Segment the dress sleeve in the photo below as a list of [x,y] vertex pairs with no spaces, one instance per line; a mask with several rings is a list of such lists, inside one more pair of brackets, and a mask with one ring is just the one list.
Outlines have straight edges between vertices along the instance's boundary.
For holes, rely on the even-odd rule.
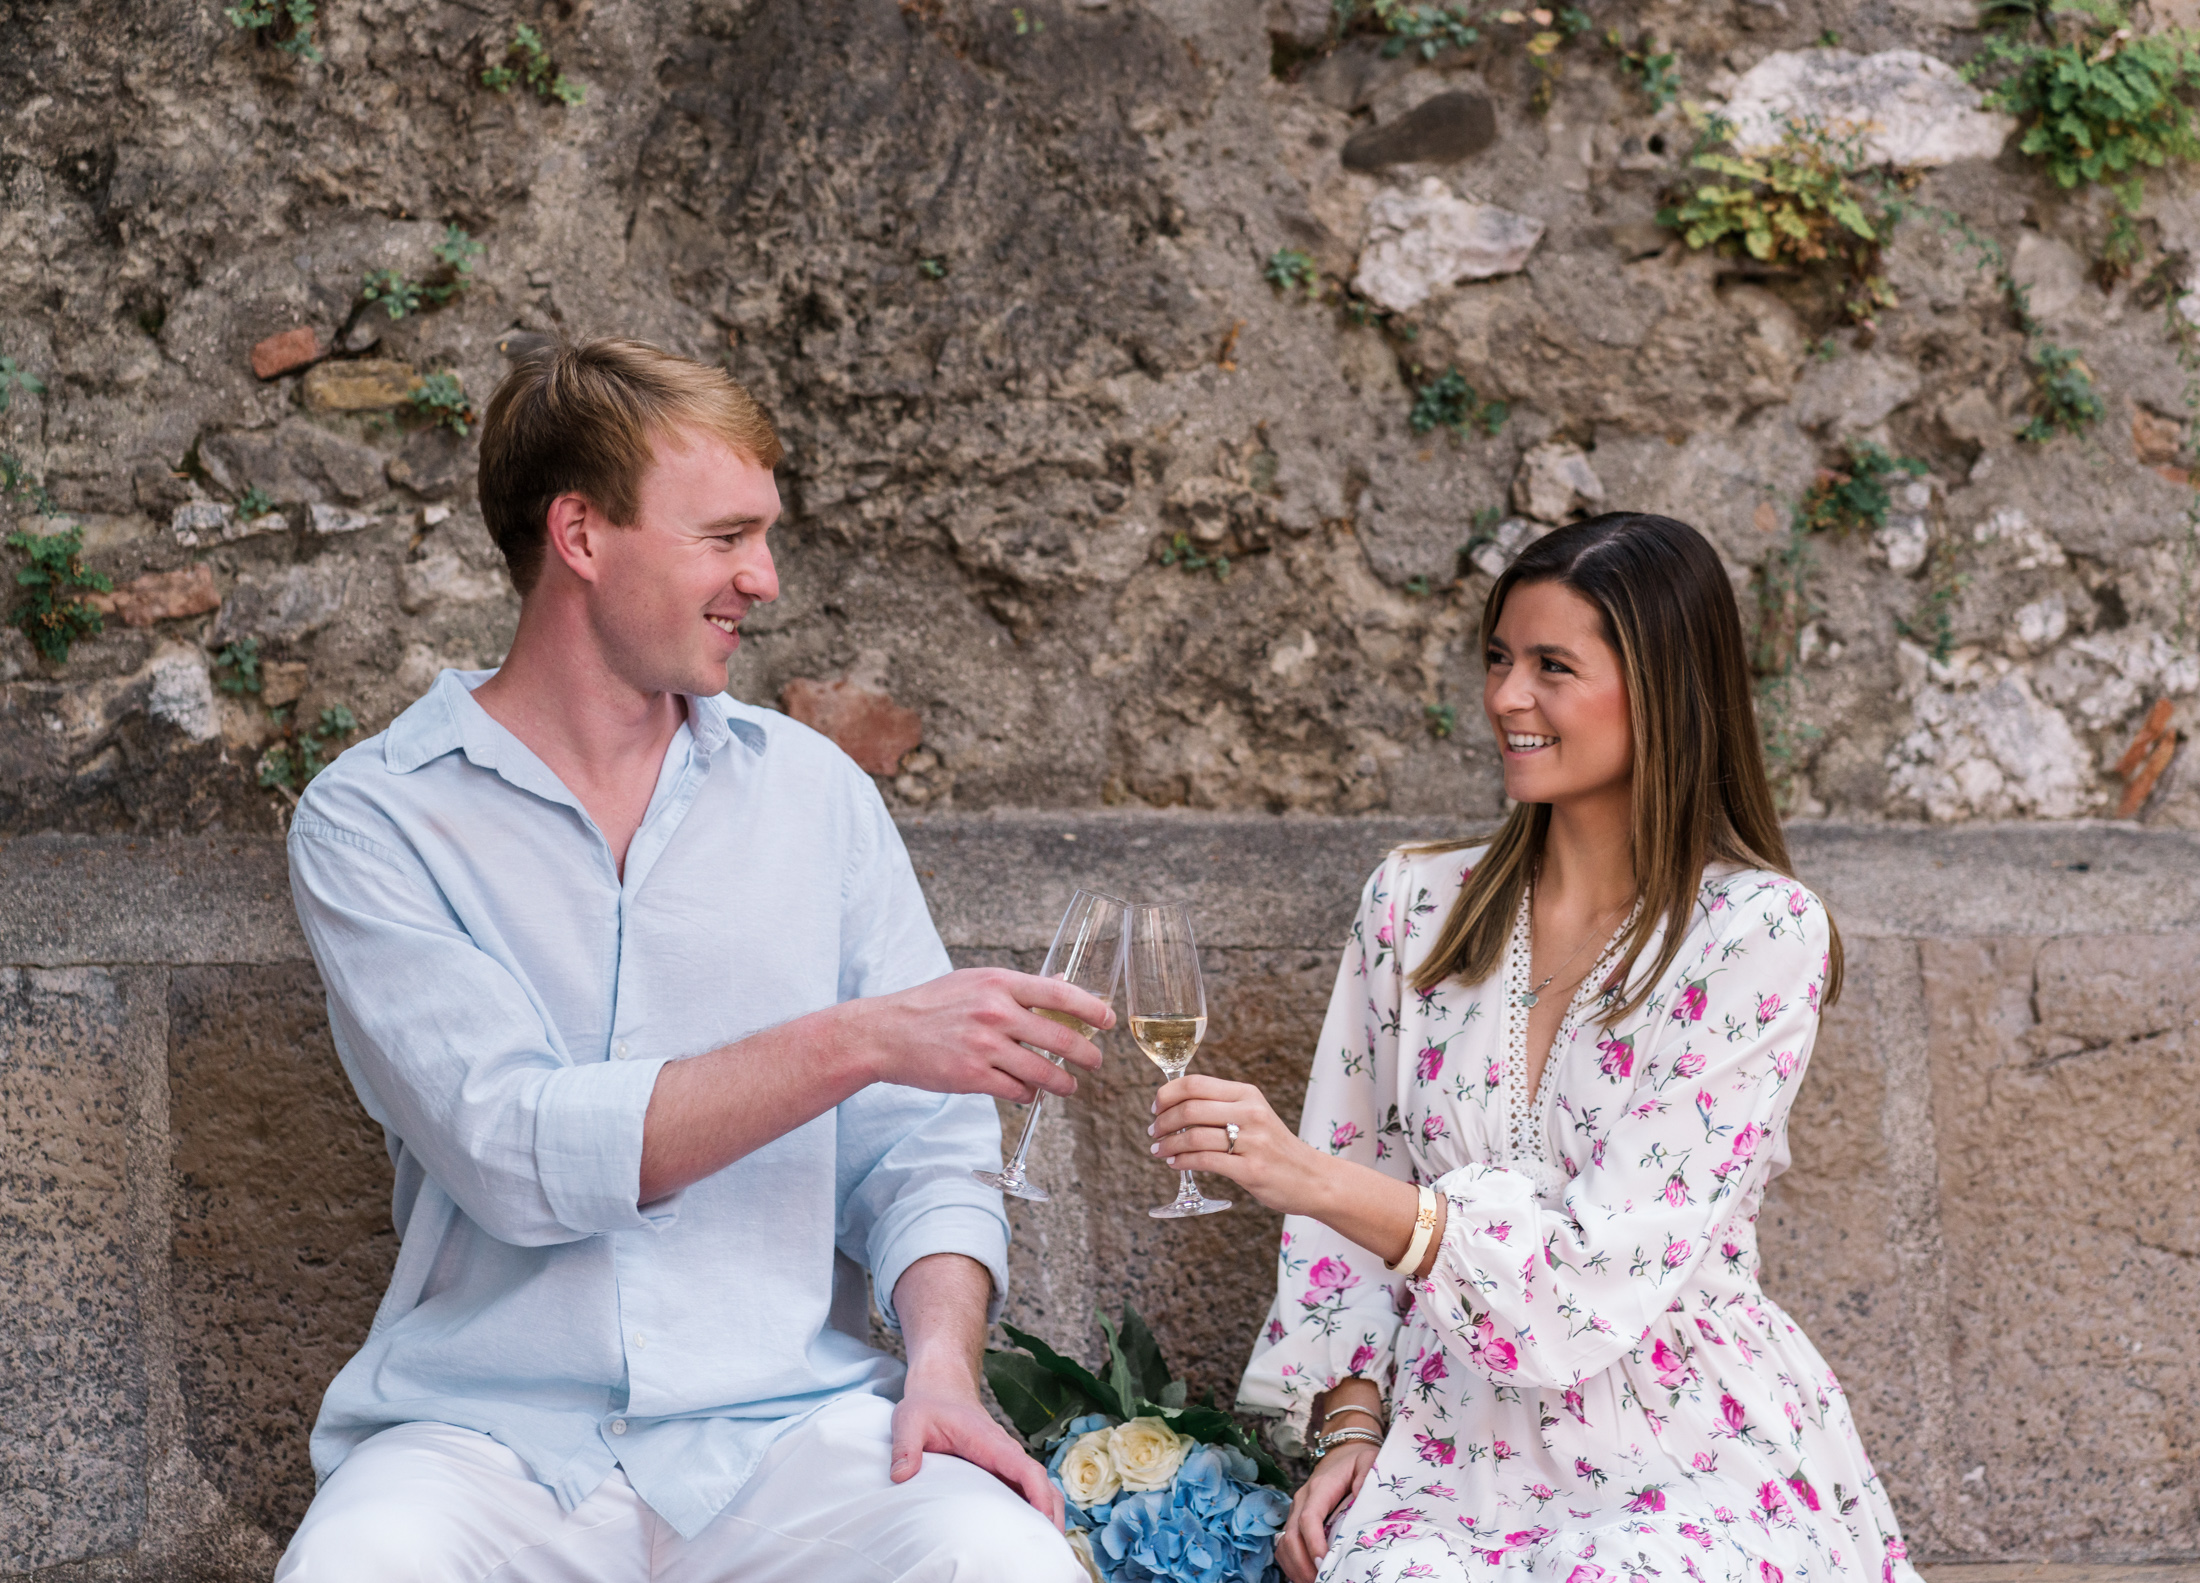
[[[1397,1333],[1408,1296],[1404,1277],[1391,1275],[1380,1258],[1313,1219],[1294,1215],[1285,1218],[1278,1264],[1278,1292],[1241,1383],[1237,1404],[1246,1411],[1282,1416],[1278,1439],[1288,1451],[1304,1438],[1314,1398],[1348,1376],[1364,1377],[1389,1394]],[[1329,1153],[1410,1181],[1411,1168],[1388,1096],[1397,1093],[1397,1045],[1403,992],[1393,901],[1399,893],[1403,859],[1395,854],[1368,879],[1346,948],[1312,1065],[1300,1130],[1302,1140]]]
[[1655,1316],[1671,1307],[1711,1251],[1711,1234],[1768,1181],[1784,1151],[1784,1127],[1817,1030],[1831,932],[1819,900],[1790,879],[1760,875],[1706,896],[1713,920],[1700,948],[1683,955],[1664,989],[1621,1028],[1601,1035],[1596,1096],[1571,1095],[1578,1115],[1599,1108],[1611,1121],[1592,1137],[1590,1163],[1566,1186],[1561,1207],[1546,1207],[1527,1174],[1500,1166],[1468,1165],[1435,1183],[1448,1199],[1448,1219],[1437,1263],[1416,1289],[1454,1359],[1499,1384],[1564,1390],[1604,1370],[1639,1343]]

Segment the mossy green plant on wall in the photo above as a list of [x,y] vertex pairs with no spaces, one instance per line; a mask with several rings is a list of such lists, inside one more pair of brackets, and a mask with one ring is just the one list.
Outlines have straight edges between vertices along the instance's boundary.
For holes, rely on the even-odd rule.
[[523,84],[544,102],[572,106],[584,101],[586,88],[555,67],[540,30],[527,24],[515,24],[513,37],[507,48],[480,73],[483,85],[502,95]]
[[[1510,414],[1507,401],[1483,399],[1456,367],[1450,367],[1439,377],[1416,386],[1414,404],[1409,415],[1409,428],[1419,436],[1442,426],[1463,437],[1476,429],[1491,438],[1500,432]],[[1417,376],[1423,371],[1416,367],[1413,371]]]
[[2101,0],[1988,0],[1981,20],[1998,27],[1965,71],[1986,89],[1985,104],[2019,119],[2021,151],[2040,161],[2057,184],[2068,190],[2093,182],[2111,190],[2126,211],[2136,213],[2143,200],[2143,172],[2200,157],[2189,96],[2200,89],[2200,35],[2180,28],[2139,31],[2128,7]]
[[82,594],[112,592],[112,580],[83,566],[81,532],[73,528],[63,533],[45,534],[17,531],[4,540],[7,547],[23,552],[27,562],[16,570],[15,582],[25,595],[9,614],[9,620],[50,663],[66,662],[75,641],[104,631],[104,615],[83,600]]
[[462,436],[467,435],[478,418],[458,376],[447,371],[427,374],[410,394],[408,400],[416,414],[446,426]]
[[1279,292],[1287,296],[1295,292],[1303,292],[1309,299],[1318,301],[1321,296],[1321,281],[1318,266],[1311,255],[1302,250],[1293,248],[1279,248],[1270,255],[1264,267],[1263,278]]
[[302,790],[328,764],[327,750],[357,731],[357,719],[348,707],[337,705],[322,709],[312,723],[302,723],[293,718],[288,707],[274,712],[283,720],[283,735],[264,752],[256,768],[259,785],[293,794]]
[[1858,139],[1838,139],[1814,121],[1788,121],[1779,142],[1769,149],[1743,151],[1731,146],[1732,124],[1691,106],[1687,114],[1699,137],[1688,164],[1703,175],[1683,180],[1657,215],[1658,223],[1678,233],[1691,249],[1716,248],[1745,255],[1761,263],[1804,271],[1831,270],[1839,281],[1842,313],[1853,322],[1869,322],[1880,308],[1894,305],[1894,293],[1880,269],[1881,252],[1893,221],[1858,176],[1863,160]]
[[245,0],[239,4],[225,9],[223,15],[233,28],[252,31],[263,40],[309,64],[321,62],[325,57],[316,40],[318,14],[313,0]]

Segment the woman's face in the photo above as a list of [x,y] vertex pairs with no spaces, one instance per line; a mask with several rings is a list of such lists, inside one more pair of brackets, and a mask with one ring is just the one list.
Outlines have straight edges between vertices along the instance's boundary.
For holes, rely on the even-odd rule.
[[1598,609],[1574,591],[1553,581],[1515,587],[1505,599],[1488,652],[1483,703],[1503,759],[1505,794],[1518,803],[1558,803],[1626,787],[1632,769],[1632,739],[1625,681],[1619,654],[1605,638]]

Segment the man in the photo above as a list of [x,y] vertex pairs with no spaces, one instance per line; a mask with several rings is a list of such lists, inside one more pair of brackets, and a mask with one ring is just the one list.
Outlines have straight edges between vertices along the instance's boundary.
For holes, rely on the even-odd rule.
[[[1072,1092],[1075,1080],[1025,1044],[1090,1071],[1099,1052],[1034,1006],[1110,1027],[1109,1009],[1066,984],[1003,971],[951,972],[894,826],[869,779],[821,735],[723,693],[742,618],[779,591],[766,536],[779,514],[776,435],[752,399],[720,372],[629,341],[550,349],[518,366],[492,398],[482,434],[481,507],[523,598],[512,649],[493,675],[447,673],[381,735],[346,752],[303,797],[289,834],[295,903],[325,982],[337,1051],[394,1160],[401,1256],[366,1343],[330,1387],[311,1443],[320,1489],[277,1575],[301,1583],[581,1580],[1081,1579],[1047,1475],[980,1408],[977,1361],[1005,1282],[1006,1222],[998,1196],[969,1177],[1000,1154],[992,1099]],[[862,1268],[907,1350],[907,1368],[865,1344]]]

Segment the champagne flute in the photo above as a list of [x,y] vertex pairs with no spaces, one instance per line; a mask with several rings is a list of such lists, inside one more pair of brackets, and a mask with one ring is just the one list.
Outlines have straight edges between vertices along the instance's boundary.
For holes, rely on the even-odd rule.
[[[1184,1075],[1207,1028],[1204,989],[1188,907],[1183,904],[1147,904],[1129,909],[1127,994],[1132,1036],[1141,1049],[1172,1081]],[[1185,1218],[1227,1210],[1232,1202],[1203,1196],[1190,1169],[1181,1172],[1178,1196],[1169,1204],[1148,1210],[1157,1219]]]
[[[1106,1002],[1112,1002],[1123,967],[1125,902],[1111,896],[1080,889],[1075,892],[1064,914],[1039,976],[1064,980]],[[1050,1201],[1048,1191],[1025,1178],[1026,1158],[1047,1093],[1040,1089],[1031,1102],[1013,1155],[1000,1172],[972,1171],[977,1181],[1033,1203]],[[1067,1012],[1035,1007],[1034,1012],[1089,1038],[1095,1033],[1093,1027]],[[1060,1066],[1061,1059],[1027,1044],[1034,1051]]]

